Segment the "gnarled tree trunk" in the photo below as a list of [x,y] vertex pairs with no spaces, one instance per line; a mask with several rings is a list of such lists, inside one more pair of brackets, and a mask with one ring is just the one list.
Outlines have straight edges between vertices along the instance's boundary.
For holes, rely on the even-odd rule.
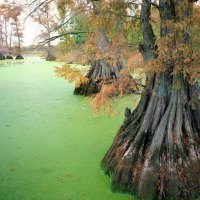
[[[85,76],[88,80],[87,82],[82,84],[78,87],[75,88],[74,93],[75,94],[79,94],[87,96],[94,94],[99,93],[102,87],[102,84],[109,84],[119,80],[121,76],[119,72],[123,69],[123,65],[119,60],[114,66],[110,66],[104,59],[100,60],[92,61],[90,69],[88,72]],[[131,75],[130,77],[130,82],[131,80]]]
[[[168,69],[160,74],[156,73],[148,77],[146,83],[147,86],[136,109],[130,115],[126,117],[111,146],[102,161],[102,165],[107,173],[112,176],[112,190],[134,193],[141,199],[164,200],[164,199],[185,200],[196,199],[200,192],[200,119],[199,108],[200,110],[198,95],[200,88],[197,84],[189,85],[181,74],[175,75],[171,75],[174,67],[173,63],[168,63]],[[144,59],[149,60],[156,57],[154,49],[148,47],[154,47],[154,37],[150,23],[149,24],[150,4],[147,0],[143,0],[141,14],[141,23],[143,32],[143,36],[144,42],[140,48],[143,52]],[[174,18],[174,8],[175,4],[170,3],[174,1],[160,0],[161,20],[169,20]],[[161,26],[161,37],[166,35],[169,30],[164,26]],[[195,106],[193,107],[191,101]]]
[[[114,82],[119,82],[122,77],[120,73],[122,69],[126,69],[122,61],[122,58],[120,49],[118,49],[117,58],[112,58],[112,56],[110,56],[112,59],[114,64],[109,64],[106,60],[106,59],[101,58],[97,60],[94,59],[90,62],[91,66],[88,72],[85,77],[89,80],[88,81],[81,84],[77,87],[75,88],[74,93],[75,94],[79,94],[88,96],[94,94],[99,93],[101,89],[103,84],[110,84]],[[102,25],[97,32],[95,44],[101,56],[103,57],[107,54],[112,54],[110,47],[110,44],[108,40],[103,26]],[[93,5],[93,9],[94,15],[98,16],[99,15],[101,14],[101,1],[98,1],[92,0]],[[116,16],[115,22],[118,26],[122,27],[123,26],[117,17]],[[127,93],[134,92],[131,89],[125,88],[123,92]],[[131,83],[132,79],[132,78],[130,74],[127,74],[126,77]]]

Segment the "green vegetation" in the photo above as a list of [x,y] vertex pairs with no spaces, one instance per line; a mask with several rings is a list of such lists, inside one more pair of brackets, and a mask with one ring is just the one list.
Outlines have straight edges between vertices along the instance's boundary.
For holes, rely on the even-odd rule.
[[7,200],[79,200],[130,200],[130,195],[119,194],[115,194],[110,191],[110,180],[104,175],[100,168],[100,162],[103,156],[110,144],[123,118],[124,107],[128,105],[125,102],[119,109],[121,114],[110,118],[105,114],[95,115],[92,111],[87,99],[80,96],[74,96],[72,93],[74,86],[61,79],[56,78],[54,74],[54,67],[60,64],[56,63],[47,62],[36,57],[29,57],[23,62],[4,61],[0,63],[0,120],[1,118],[0,128],[0,199]]

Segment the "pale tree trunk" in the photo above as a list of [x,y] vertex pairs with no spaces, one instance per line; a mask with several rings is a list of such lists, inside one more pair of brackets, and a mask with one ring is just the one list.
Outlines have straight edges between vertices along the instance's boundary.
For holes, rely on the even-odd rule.
[[6,46],[8,49],[8,37],[7,24],[7,19],[4,19],[5,33],[5,40]]
[[9,42],[9,51],[11,55],[12,45],[12,30],[11,30]]
[[3,27],[2,26],[3,23],[0,17],[0,46],[3,47],[4,45],[3,31]]
[[22,55],[21,54],[21,38],[20,37],[19,26],[17,18],[15,22],[16,28],[16,30],[18,42],[18,47],[16,59],[19,60],[20,59],[24,59]]
[[[1,18],[0,20],[0,48],[3,47],[3,31]],[[5,57],[1,51],[0,54],[0,60],[5,60]]]
[[56,59],[56,57],[54,56],[51,44],[50,39],[51,38],[50,31],[50,27],[48,27],[48,37],[49,41],[47,45],[47,55],[46,60],[49,61],[55,61]]
[[[166,72],[149,76],[146,83],[146,88],[137,107],[130,115],[126,117],[121,127],[110,148],[103,159],[102,164],[106,172],[112,176],[112,186],[113,190],[128,192],[137,195],[140,200],[146,199],[159,200],[169,199],[180,200],[187,200],[196,199],[200,192],[200,162],[200,140],[199,136],[200,132],[200,102],[197,97],[200,91],[199,86],[195,85],[191,86],[185,80],[182,74],[175,75],[171,75],[174,66],[173,63],[168,63]],[[140,46],[145,60],[156,58],[154,41],[155,41],[149,19],[150,9],[151,5],[145,0],[143,0],[141,14],[141,26],[143,34],[144,43]],[[173,1],[164,0],[160,0],[159,3],[161,18],[161,37],[167,36],[168,30],[165,25],[166,20],[176,19],[175,6],[180,6],[181,2],[177,0],[175,5]],[[192,98],[197,109],[192,109],[191,102]],[[177,84],[179,87],[172,87]]]
[[10,35],[8,34],[7,25],[7,21],[5,18],[5,29],[6,41],[6,45],[8,49],[8,52],[9,50],[7,57],[6,55],[6,59],[13,59],[13,56],[10,54],[12,54],[11,50],[12,46],[12,24],[11,26]]
[[17,52],[20,56],[21,54],[21,42],[19,32],[18,22],[16,19],[16,29],[18,42],[18,52]]
[[[47,30],[47,36],[49,41],[47,45],[47,55],[46,60],[49,61],[55,61],[56,59],[56,58],[53,52],[51,44],[51,39],[50,41],[51,37],[51,33],[50,22],[48,21],[47,24],[46,28]],[[49,9],[47,5],[46,15],[47,17],[47,21],[48,19],[49,21]]]
[[13,32],[13,28],[11,24],[10,36],[9,39],[9,53],[11,56],[12,52],[12,42]]

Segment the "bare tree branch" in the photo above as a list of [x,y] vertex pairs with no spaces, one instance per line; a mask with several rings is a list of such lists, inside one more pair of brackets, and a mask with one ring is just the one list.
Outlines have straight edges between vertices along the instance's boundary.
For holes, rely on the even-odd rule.
[[72,32],[68,32],[58,35],[52,37],[44,40],[38,43],[39,44],[35,47],[33,48],[35,49],[39,47],[43,46],[49,42],[49,41],[53,41],[64,36],[71,35],[75,35],[89,33],[84,31],[75,32],[71,31]]
[[[45,0],[43,1],[37,5],[36,6],[26,17],[24,21],[28,20],[26,19],[28,18],[41,7],[45,4],[48,4],[54,1],[52,0]],[[36,2],[39,0],[35,0],[30,4],[28,5],[31,6]]]

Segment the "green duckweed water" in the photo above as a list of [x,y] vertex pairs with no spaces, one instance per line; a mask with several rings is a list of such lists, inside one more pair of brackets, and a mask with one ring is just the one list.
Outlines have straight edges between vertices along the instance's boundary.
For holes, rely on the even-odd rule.
[[100,162],[111,143],[123,119],[123,115],[115,116],[110,118],[105,114],[95,116],[92,112],[85,97],[73,96],[73,85],[67,83],[65,80],[56,78],[54,72],[54,66],[59,65],[56,63],[50,63],[36,57],[30,57],[22,61],[0,61],[0,200],[129,200],[133,198],[126,194],[112,193],[110,190],[110,180],[108,176],[105,176],[100,168]]

